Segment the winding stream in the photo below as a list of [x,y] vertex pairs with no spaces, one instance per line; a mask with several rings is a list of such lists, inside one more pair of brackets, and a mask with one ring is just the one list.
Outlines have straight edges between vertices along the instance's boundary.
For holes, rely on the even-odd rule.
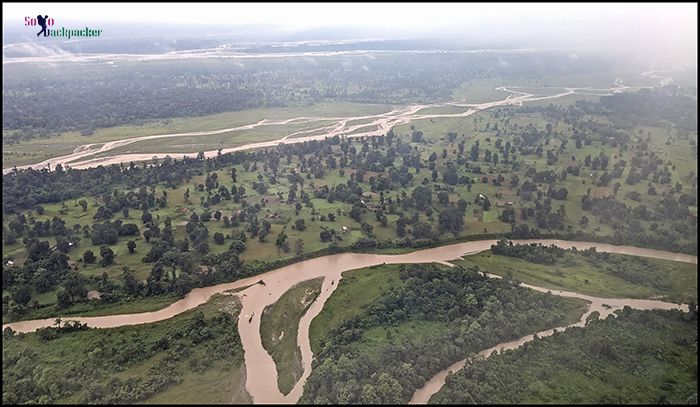
[[[255,403],[297,403],[303,392],[303,387],[311,372],[312,355],[309,339],[310,322],[321,312],[326,301],[337,287],[343,272],[381,264],[420,263],[439,263],[452,266],[449,261],[488,250],[497,240],[484,240],[449,245],[398,255],[344,253],[307,260],[234,282],[194,289],[183,298],[163,309],[152,312],[91,317],[67,317],[66,320],[76,320],[96,328],[105,328],[150,323],[165,320],[205,303],[212,295],[234,289],[242,304],[238,327],[244,351],[246,374],[246,388]],[[498,101],[478,104],[456,102],[399,107],[383,114],[353,117],[300,117],[283,120],[261,120],[255,123],[226,129],[136,137],[99,144],[87,144],[77,147],[71,154],[46,160],[40,163],[19,167],[17,169],[53,167],[58,164],[78,169],[125,162],[150,160],[155,156],[162,158],[166,155],[195,157],[197,153],[146,153],[124,154],[98,158],[89,157],[133,143],[151,139],[211,135],[275,125],[315,123],[332,120],[337,123],[321,127],[303,129],[276,140],[249,144],[223,149],[222,153],[323,139],[334,136],[361,137],[383,135],[394,126],[414,120],[451,117],[466,117],[484,109],[507,105],[521,105],[525,102],[552,99],[574,94],[605,95],[650,87],[630,87],[617,83],[615,87],[604,89],[563,87],[564,93],[537,97],[529,93],[503,87],[496,89],[510,92],[506,98]],[[260,335],[260,318],[265,307],[274,303],[294,285],[318,277],[324,277],[321,293],[300,320],[297,341],[301,350],[303,375],[288,395],[282,395],[277,386],[277,371],[273,360],[263,347]],[[687,305],[681,305],[654,300],[602,298],[522,284],[529,288],[558,295],[586,300],[590,305],[579,321],[569,326],[584,326],[587,316],[597,310],[603,318],[626,305],[639,309],[688,309]],[[512,241],[523,244],[535,242],[567,248],[587,249],[594,246],[598,251],[663,259],[698,264],[696,256],[643,248],[596,243],[543,239]],[[438,373],[413,395],[411,403],[424,403],[443,386],[448,372],[460,369],[467,363],[465,359]],[[39,328],[54,325],[55,318],[3,324],[3,329],[9,327],[19,332],[32,332]],[[533,339],[533,334],[513,341],[500,344],[478,353],[486,357],[495,350],[514,349]],[[462,113],[431,114],[417,114],[421,109],[447,106],[466,108]],[[536,333],[540,337],[550,335],[560,327]],[[217,150],[204,152],[207,158],[218,154]],[[353,125],[347,123],[356,120],[371,121]],[[652,76],[653,71],[642,74],[664,80],[662,76]],[[369,131],[353,133],[365,127],[374,128]],[[255,284],[262,279],[266,285]],[[4,175],[13,169],[3,169]]]
[[[240,298],[242,305],[238,323],[239,334],[243,345],[247,379],[246,388],[256,403],[296,403],[302,395],[304,385],[311,372],[312,355],[309,339],[309,326],[314,317],[320,313],[326,301],[337,287],[344,271],[382,264],[419,263],[438,263],[450,265],[449,261],[488,250],[498,240],[484,240],[454,244],[397,255],[346,253],[331,255],[307,260],[276,269],[256,276],[214,286],[194,289],[182,299],[159,311],[131,314],[90,317],[66,317],[65,320],[76,320],[97,328],[105,328],[150,323],[167,319],[207,302],[212,295],[229,290],[251,286],[234,293]],[[289,394],[284,397],[277,387],[277,374],[274,362],[262,345],[260,334],[260,317],[265,306],[272,304],[297,283],[324,276],[321,293],[301,319],[297,337],[302,357],[303,375]],[[554,244],[563,248],[586,249],[594,246],[598,251],[647,257],[698,264],[696,256],[652,249],[596,243],[547,239],[513,240],[513,242],[523,244],[531,243]],[[604,316],[626,305],[640,309],[687,309],[687,305],[680,305],[655,300],[599,298],[570,292],[553,290],[522,284],[526,287],[559,295],[579,298],[592,302],[586,315],[595,310]],[[3,329],[8,326],[19,332],[30,332],[39,328],[54,325],[55,317],[40,320],[24,321],[4,324]],[[444,384],[444,376],[441,383],[438,377],[431,379],[421,391],[429,397]],[[607,309],[601,304],[607,304],[614,308]],[[263,279],[265,285],[255,283]],[[527,341],[527,337],[514,342]],[[506,343],[497,346],[514,346]],[[246,316],[254,316],[250,321]],[[443,372],[445,377],[449,369]]]
[[[441,118],[467,117],[479,111],[499,106],[512,105],[522,106],[524,102],[554,99],[574,94],[591,94],[602,96],[650,87],[630,87],[617,83],[613,88],[597,89],[585,87],[566,87],[563,92],[554,95],[540,96],[504,87],[495,89],[510,93],[504,99],[487,103],[473,104],[454,102],[428,104],[397,107],[388,112],[372,115],[349,117],[313,117],[303,116],[289,119],[277,120],[264,119],[255,123],[223,129],[133,137],[104,143],[83,144],[75,148],[71,154],[50,158],[38,163],[15,167],[19,170],[31,168],[54,168],[59,164],[76,169],[82,169],[128,162],[148,161],[154,158],[163,158],[168,155],[174,158],[185,157],[196,157],[199,152],[181,153],[127,153],[101,157],[92,157],[134,143],[155,139],[213,135],[254,129],[267,126],[281,126],[289,124],[311,124],[335,120],[333,124],[296,131],[276,140],[252,143],[221,149],[221,154],[258,148],[273,147],[281,144],[300,143],[308,141],[319,140],[335,136],[344,136],[349,138],[370,137],[384,135],[393,127],[415,120]],[[466,108],[465,112],[453,113],[418,114],[421,110],[446,106]],[[220,153],[218,149],[204,152],[205,157],[215,157]],[[370,122],[351,125],[347,123],[358,120]],[[11,172],[14,168],[4,168],[3,175]],[[355,132],[367,126],[373,130]]]

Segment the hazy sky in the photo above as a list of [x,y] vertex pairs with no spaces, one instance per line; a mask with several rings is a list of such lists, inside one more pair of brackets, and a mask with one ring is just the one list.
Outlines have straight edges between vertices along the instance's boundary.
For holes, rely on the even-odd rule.
[[408,3],[404,4],[390,3],[369,4],[365,3],[320,4],[316,3],[273,3],[269,4],[253,3],[220,4],[216,3],[175,3],[171,4],[153,3],[124,3],[94,4],[72,3],[3,3],[3,18],[6,24],[16,19],[21,23],[24,16],[34,16],[40,13],[73,20],[123,22],[150,22],[216,24],[249,24],[264,23],[302,27],[354,24],[359,25],[385,27],[423,26],[494,23],[539,22],[568,22],[577,23],[595,21],[621,24],[648,21],[666,22],[675,21],[682,25],[697,25],[697,4],[687,3],[670,4],[666,3],[649,4],[645,3],[590,4],[512,3],[497,4],[491,3]]
[[518,39],[535,46],[550,47],[567,47],[627,53],[652,53],[661,58],[682,58],[695,61],[697,53],[697,4],[693,3],[589,3],[567,4],[535,3],[479,3],[419,3],[381,3],[377,4],[357,3],[329,4],[305,3],[244,4],[192,3],[188,4],[136,3],[85,4],[79,3],[3,3],[3,27],[22,27],[25,16],[35,16],[40,13],[55,17],[57,26],[61,27],[61,21],[81,24],[93,22],[124,23],[210,24],[231,26],[241,24],[270,24],[290,30],[299,29],[354,26],[375,29],[379,35],[406,33],[425,36],[462,38],[472,40]]

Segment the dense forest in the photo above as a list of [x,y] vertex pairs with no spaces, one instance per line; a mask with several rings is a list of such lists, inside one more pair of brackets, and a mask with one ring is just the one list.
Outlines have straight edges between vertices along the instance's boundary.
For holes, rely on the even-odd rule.
[[[429,377],[468,354],[548,327],[565,325],[570,313],[583,305],[579,301],[548,295],[523,288],[507,280],[492,280],[481,275],[477,269],[446,269],[431,265],[401,265],[400,278],[405,282],[398,288],[392,288],[368,306],[363,314],[345,321],[323,340],[322,349],[315,357],[313,372],[306,384],[302,402],[318,404],[346,404],[405,403]],[[406,328],[416,322],[430,323],[426,327],[430,334],[413,334]],[[378,330],[386,333],[386,340],[374,345],[367,333]]]
[[535,78],[563,73],[578,73],[607,68],[600,60],[578,60],[574,64],[564,53],[549,52],[527,53],[458,53],[412,54],[408,60],[404,54],[388,52],[375,55],[280,58],[247,58],[240,60],[225,58],[169,60],[161,61],[72,64],[68,70],[59,62],[56,67],[28,64],[9,64],[5,67],[7,75],[3,83],[3,130],[16,130],[3,135],[3,144],[40,137],[47,137],[64,131],[78,131],[87,136],[98,128],[127,124],[138,124],[149,120],[196,116],[261,107],[304,106],[323,101],[343,101],[367,103],[397,104],[434,101],[449,99],[453,89],[468,80],[494,77]]
[[643,89],[636,93],[623,93],[602,97],[598,105],[587,101],[577,101],[576,106],[586,113],[605,114],[611,121],[624,128],[630,128],[639,124],[652,126],[661,121],[668,123],[673,123],[679,128],[687,132],[697,131],[697,99],[683,93],[677,86],[669,85],[659,89]]
[[528,343],[517,349],[494,355],[486,359],[474,357],[463,369],[448,377],[444,388],[430,399],[430,403],[447,404],[516,404],[523,403],[570,404],[697,404],[697,310],[686,314],[676,311],[637,311],[626,307],[615,316],[600,320],[593,315],[584,328],[574,328]]

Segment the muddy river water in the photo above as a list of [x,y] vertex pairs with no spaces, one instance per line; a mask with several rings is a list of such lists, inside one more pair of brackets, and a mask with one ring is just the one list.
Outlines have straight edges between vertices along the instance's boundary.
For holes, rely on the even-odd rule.
[[[105,328],[150,323],[167,319],[207,302],[212,295],[234,289],[243,289],[234,293],[240,298],[242,305],[238,323],[238,327],[244,351],[246,370],[246,388],[256,403],[295,403],[301,397],[304,385],[311,372],[312,355],[309,339],[309,327],[314,317],[320,313],[325,303],[337,286],[343,272],[380,264],[419,263],[438,263],[450,265],[449,261],[488,250],[497,240],[483,240],[448,245],[396,255],[378,254],[343,253],[306,260],[251,277],[214,286],[194,289],[183,298],[161,310],[143,313],[89,317],[67,317],[66,320],[76,320],[97,328]],[[297,284],[318,277],[324,277],[321,293],[301,319],[298,331],[298,343],[301,349],[303,374],[290,393],[285,396],[277,389],[277,374],[274,362],[262,345],[260,333],[260,318],[265,307],[276,302],[284,293]],[[582,326],[590,312],[598,311],[603,317],[626,305],[640,309],[687,309],[687,305],[682,305],[653,300],[599,298],[571,292],[553,290],[522,284],[527,287],[541,291],[550,291],[556,295],[580,298],[590,302],[589,308],[577,324]],[[599,251],[663,259],[697,264],[697,256],[643,248],[596,243],[547,239],[513,240],[514,243],[534,243],[553,244],[563,248],[575,247],[581,250],[594,247]],[[448,371],[458,369],[465,361],[460,361],[427,382],[424,388],[418,390],[412,402],[426,402],[443,384]],[[30,332],[39,328],[53,325],[55,318],[3,324],[3,329],[8,326],[18,332]],[[513,348],[533,338],[529,336],[512,342],[498,345],[498,349]],[[265,284],[255,284],[262,279]],[[488,355],[492,349],[482,352]]]

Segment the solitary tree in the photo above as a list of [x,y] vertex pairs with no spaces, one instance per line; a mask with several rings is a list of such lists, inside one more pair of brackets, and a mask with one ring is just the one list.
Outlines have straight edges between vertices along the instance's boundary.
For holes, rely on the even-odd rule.
[[70,296],[66,290],[61,290],[56,293],[57,299],[56,309],[62,309],[66,308],[72,304],[72,302]]
[[579,222],[581,226],[585,228],[589,223],[589,218],[588,220],[587,216],[583,215],[580,219]]
[[86,297],[87,293],[86,285],[86,281],[85,277],[78,273],[74,271],[67,274],[63,281],[63,285],[74,303],[76,298],[82,298]]
[[95,262],[96,258],[94,254],[91,250],[88,250],[83,253],[83,261],[86,263],[90,264]]
[[142,216],[142,220],[144,224],[150,222],[152,219],[152,215],[146,210],[144,210]]
[[464,222],[464,212],[459,210],[456,208],[451,207],[441,211],[439,215],[439,222],[440,228],[444,231],[455,233],[458,233],[462,230]]
[[288,236],[287,235],[284,231],[281,231],[279,235],[277,236],[276,241],[276,245],[278,249],[282,249],[285,253],[289,251],[289,244],[287,241]]
[[13,299],[17,304],[24,305],[28,304],[31,300],[31,290],[28,285],[22,284],[14,291]]
[[303,253],[304,247],[304,241],[302,238],[298,238],[296,241],[295,246],[295,251],[297,255],[298,256],[299,256]]
[[100,250],[100,254],[102,258],[100,265],[103,267],[113,264],[114,256],[114,252],[109,246],[103,245]]
[[431,204],[432,198],[432,192],[430,188],[423,186],[417,186],[412,192],[412,197],[414,201],[416,208],[420,210],[423,210]]

